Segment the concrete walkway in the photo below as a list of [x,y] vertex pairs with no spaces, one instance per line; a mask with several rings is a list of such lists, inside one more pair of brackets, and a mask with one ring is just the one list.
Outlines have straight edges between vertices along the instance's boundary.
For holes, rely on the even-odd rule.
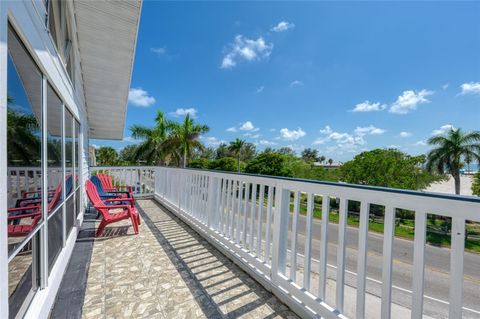
[[[102,237],[94,240],[90,237],[91,249],[91,257],[81,263],[88,265],[86,271],[75,271],[79,265],[70,265],[64,277],[59,296],[51,314],[51,318],[297,318],[287,307],[187,226],[152,200],[141,200],[137,202],[142,219],[139,235],[134,235],[129,221],[113,224],[107,228]],[[84,241],[93,234],[92,224],[79,239]],[[85,255],[89,256],[88,252],[82,251]]]

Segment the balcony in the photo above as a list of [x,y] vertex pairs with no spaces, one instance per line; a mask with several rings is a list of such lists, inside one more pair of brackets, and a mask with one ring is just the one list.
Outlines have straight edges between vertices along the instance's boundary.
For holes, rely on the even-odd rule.
[[[353,185],[161,167],[93,167],[90,172],[108,171],[119,184],[132,184],[138,199],[137,204],[142,220],[139,234],[134,236],[128,222],[112,224],[101,237],[94,239],[95,214],[87,215],[50,317],[59,318],[81,315],[86,318],[111,317],[166,317],[185,318],[206,317],[291,318],[295,317],[358,318],[479,318],[479,256],[465,251],[466,224],[480,223],[480,199]],[[432,214],[451,223],[450,248],[435,247],[425,243],[429,240],[428,221]],[[413,215],[414,239],[410,241],[394,237],[396,217],[406,211]],[[383,207],[383,233],[369,232],[369,220],[373,207]],[[350,215],[357,215],[358,227],[349,226]],[[358,212],[351,208],[353,202],[360,208]]]

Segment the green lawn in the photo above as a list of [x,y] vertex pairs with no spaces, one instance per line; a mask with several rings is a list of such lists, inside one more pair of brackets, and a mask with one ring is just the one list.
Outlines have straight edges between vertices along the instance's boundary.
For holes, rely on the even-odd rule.
[[[451,234],[443,234],[437,232],[446,232],[449,228],[449,221],[438,219],[433,219],[430,215],[427,219],[427,234],[426,239],[427,243],[437,246],[444,247],[450,247]],[[398,220],[397,218],[395,230],[395,236],[407,239],[413,240],[414,236],[414,220],[410,219]],[[471,252],[480,253],[480,240],[468,238],[465,242],[465,250]],[[369,231],[383,233],[384,225],[382,221],[377,219],[372,221],[370,218],[369,225]],[[476,223],[468,224],[466,224],[466,229],[469,235],[480,236],[480,224]],[[359,218],[350,214],[347,218],[347,222],[348,226],[359,227]],[[316,203],[314,205],[313,214],[314,218],[321,219],[322,213],[320,204]],[[338,223],[339,215],[337,210],[333,209],[331,210],[329,218],[329,222]],[[300,206],[300,214],[306,215],[307,210],[306,201],[302,200]],[[293,204],[290,205],[290,210],[293,211]]]

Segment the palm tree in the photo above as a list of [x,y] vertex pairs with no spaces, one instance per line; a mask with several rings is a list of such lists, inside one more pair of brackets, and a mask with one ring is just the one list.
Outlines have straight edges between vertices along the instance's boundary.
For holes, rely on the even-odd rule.
[[155,120],[155,126],[151,128],[141,125],[134,125],[130,127],[132,133],[132,137],[136,139],[141,139],[145,140],[137,147],[135,154],[135,160],[137,161],[141,158],[149,163],[153,163],[157,165],[164,165],[170,156],[172,151],[170,134],[174,126],[174,123],[166,119],[163,112],[157,109],[157,114]]
[[323,163],[326,159],[326,157],[322,155],[319,157],[320,164],[321,163]]
[[[10,163],[17,162],[21,162],[21,165],[34,165],[36,166],[41,157],[41,151],[40,129],[39,124],[34,115],[28,114],[24,114],[20,112],[9,109],[7,109],[7,145],[9,161]],[[10,98],[7,98],[8,102],[14,101]]]
[[193,149],[203,149],[203,146],[199,140],[200,135],[208,132],[210,128],[206,125],[194,123],[194,120],[187,114],[182,124],[176,123],[172,124],[171,140],[166,144],[175,148],[181,157],[182,166],[185,168],[187,165],[188,159],[192,153]]
[[465,158],[469,161],[473,160],[480,161],[480,131],[464,132],[459,129],[452,129],[445,135],[439,135],[431,137],[428,141],[428,144],[436,147],[427,154],[427,169],[431,170],[434,168],[443,173],[445,169],[453,176],[455,183],[455,193],[460,195],[460,170],[464,165]]
[[246,141],[238,138],[236,138],[235,141],[230,142],[229,149],[237,158],[237,169],[239,173],[240,171],[240,156],[241,152],[245,145]]
[[116,151],[113,147],[103,146],[96,150],[97,163],[98,162],[100,166],[111,166],[116,165],[117,161],[118,155]]
[[329,158],[328,161],[329,165],[331,166],[333,163],[333,159]]

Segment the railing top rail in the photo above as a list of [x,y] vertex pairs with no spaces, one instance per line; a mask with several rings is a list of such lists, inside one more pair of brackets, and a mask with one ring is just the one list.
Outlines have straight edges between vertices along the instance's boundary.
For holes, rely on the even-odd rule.
[[89,170],[99,170],[118,169],[153,169],[159,166],[89,166]]
[[211,173],[217,175],[233,175],[269,179],[312,184],[339,187],[381,192],[393,193],[395,194],[410,195],[433,198],[476,203],[480,204],[480,197],[450,194],[438,193],[423,191],[409,190],[376,186],[363,185],[357,184],[352,184],[341,182],[334,182],[285,177],[245,173],[230,172],[214,170],[196,169],[188,168],[166,167],[162,166],[161,168],[189,171],[195,171],[203,173]]

